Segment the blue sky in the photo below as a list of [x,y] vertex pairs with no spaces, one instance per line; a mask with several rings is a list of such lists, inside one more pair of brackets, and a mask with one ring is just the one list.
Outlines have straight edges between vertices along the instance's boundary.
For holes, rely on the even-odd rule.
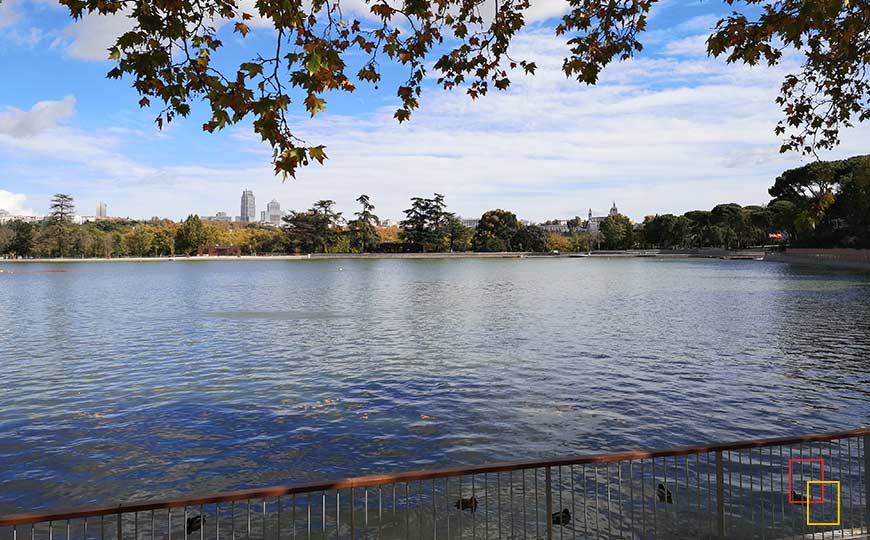
[[[469,218],[496,207],[514,210],[521,218],[540,220],[605,212],[615,200],[621,211],[638,221],[648,214],[686,211],[723,202],[763,204],[776,173],[807,161],[796,155],[780,155],[773,129],[781,114],[773,102],[783,75],[797,65],[792,55],[777,69],[731,66],[705,56],[704,39],[717,18],[727,11],[722,3],[664,0],[655,7],[644,42],[646,49],[634,60],[610,65],[594,88],[566,79],[559,69],[567,46],[553,35],[554,19],[566,6],[559,0],[533,1],[528,28],[516,39],[511,55],[536,61],[540,69],[533,78],[516,73],[511,88],[472,102],[462,91],[440,92],[430,80],[412,122],[399,125],[391,117],[397,104],[395,85],[405,74],[400,68],[388,67],[379,91],[364,83],[354,93],[327,96],[327,110],[313,119],[297,109],[296,133],[311,143],[327,145],[327,164],[305,168],[285,183],[271,173],[270,154],[245,122],[213,135],[200,131],[208,112],[202,107],[160,132],[154,124],[155,109],[141,109],[128,81],[106,80],[105,50],[129,24],[123,17],[88,17],[75,24],[57,3],[49,0],[2,0],[0,8],[0,206],[12,212],[44,213],[53,192],[73,194],[81,214],[93,214],[97,200],[108,202],[110,215],[144,218],[159,216],[180,219],[190,213],[238,215],[241,190],[254,189],[259,210],[275,197],[285,209],[304,209],[317,199],[332,198],[344,212],[355,212],[354,198],[368,192],[380,216],[398,219],[412,196],[444,193],[451,210]],[[245,60],[272,42],[269,29],[258,25],[246,39],[227,35],[222,60],[228,63]],[[864,152],[870,142],[870,129],[865,126],[844,132],[842,147],[821,157],[834,159]],[[348,7],[362,13],[364,0],[348,0]]]

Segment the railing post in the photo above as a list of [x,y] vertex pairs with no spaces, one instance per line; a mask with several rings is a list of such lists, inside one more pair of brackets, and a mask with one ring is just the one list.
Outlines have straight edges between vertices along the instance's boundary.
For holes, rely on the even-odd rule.
[[553,524],[552,513],[553,515],[552,498],[551,473],[551,469],[548,465],[545,470],[546,507],[547,536],[547,540],[553,540]]
[[868,451],[868,446],[870,446],[870,435],[864,435],[863,440],[864,466],[865,506],[865,522],[866,530],[870,533],[870,451]]
[[721,540],[725,540],[725,523],[724,500],[724,477],[723,468],[722,451],[716,451],[716,485],[717,492],[716,496],[717,500],[717,510],[718,538]]

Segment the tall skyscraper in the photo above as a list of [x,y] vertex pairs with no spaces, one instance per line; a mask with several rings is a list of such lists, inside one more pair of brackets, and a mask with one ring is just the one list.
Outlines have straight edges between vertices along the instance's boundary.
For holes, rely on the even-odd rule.
[[267,204],[267,219],[269,223],[276,226],[281,224],[281,216],[282,218],[280,202],[274,199]]
[[256,207],[254,195],[251,190],[244,190],[241,197],[240,221],[249,222],[256,221]]
[[96,212],[96,217],[99,218],[106,218],[107,216],[107,204],[104,202],[100,201],[97,203]]

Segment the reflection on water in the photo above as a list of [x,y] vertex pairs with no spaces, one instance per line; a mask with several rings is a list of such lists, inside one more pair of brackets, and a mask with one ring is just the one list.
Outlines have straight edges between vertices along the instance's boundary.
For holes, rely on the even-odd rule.
[[870,422],[870,331],[870,276],[747,261],[547,259],[482,260],[235,261],[204,264],[81,264],[74,272],[29,274],[64,268],[52,265],[2,268],[27,274],[0,275],[0,513],[132,498],[189,494],[371,472],[533,457],[850,428]]

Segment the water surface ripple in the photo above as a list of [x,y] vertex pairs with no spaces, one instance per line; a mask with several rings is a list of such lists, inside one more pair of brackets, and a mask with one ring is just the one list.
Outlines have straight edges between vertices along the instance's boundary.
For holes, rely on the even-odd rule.
[[0,513],[148,497],[167,497],[366,473],[550,456],[851,428],[870,422],[870,276],[749,261],[660,260],[519,259],[515,260],[456,260],[256,261],[39,265],[26,269],[66,271],[0,276]]

